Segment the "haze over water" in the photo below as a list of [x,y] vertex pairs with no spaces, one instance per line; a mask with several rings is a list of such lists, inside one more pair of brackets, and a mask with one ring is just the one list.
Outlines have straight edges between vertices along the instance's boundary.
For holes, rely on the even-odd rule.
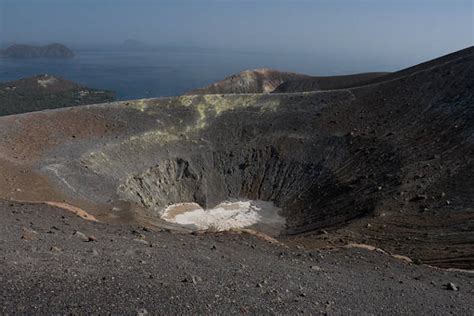
[[[329,75],[376,71],[394,71],[473,45],[473,5],[471,0],[255,0],[0,0],[0,48],[15,43],[42,45],[54,42],[64,43],[76,52],[76,58],[69,60],[12,60],[0,59],[0,81],[7,81],[44,73],[61,76],[94,88],[115,90],[119,99],[154,97],[177,95],[215,81],[242,70],[264,67],[316,75]],[[119,45],[127,39],[137,40],[154,49],[134,50],[122,50]]]
[[243,70],[264,67],[320,75],[342,74],[375,70],[396,70],[397,65],[382,64],[376,65],[372,62],[368,61],[357,63],[351,63],[347,60],[340,60],[336,57],[318,57],[306,54],[289,54],[238,52],[219,50],[188,49],[159,49],[147,51],[97,50],[78,50],[74,59],[12,59],[0,58],[0,82],[9,81],[39,74],[57,75],[93,88],[114,90],[119,100],[179,95],[192,89],[201,87]]

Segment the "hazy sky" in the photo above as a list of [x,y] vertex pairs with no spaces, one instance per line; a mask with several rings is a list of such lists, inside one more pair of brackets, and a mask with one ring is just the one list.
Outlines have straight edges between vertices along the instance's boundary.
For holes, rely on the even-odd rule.
[[267,0],[0,0],[0,42],[6,43],[15,42],[62,42],[72,45],[82,44],[117,43],[130,38],[154,44],[211,47],[259,51],[328,54],[349,54],[409,60],[415,56],[417,60],[423,60],[473,45],[473,1],[467,0]]

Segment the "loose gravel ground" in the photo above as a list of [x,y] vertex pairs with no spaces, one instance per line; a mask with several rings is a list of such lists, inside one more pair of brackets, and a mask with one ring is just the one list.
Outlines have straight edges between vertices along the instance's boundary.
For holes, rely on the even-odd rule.
[[1,226],[0,235],[0,314],[90,314],[249,314],[297,314],[360,315],[375,314],[398,315],[445,314],[474,315],[474,274],[443,270],[422,265],[409,264],[378,252],[359,249],[307,250],[293,246],[289,248],[247,234],[231,233],[205,234],[181,234],[165,231],[157,232],[134,226],[105,224],[87,221],[63,210],[42,204],[25,204],[0,201]]

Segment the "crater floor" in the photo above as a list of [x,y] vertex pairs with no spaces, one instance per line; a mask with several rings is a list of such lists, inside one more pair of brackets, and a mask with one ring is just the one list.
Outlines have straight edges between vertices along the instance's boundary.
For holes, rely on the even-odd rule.
[[199,231],[220,232],[243,228],[253,229],[257,231],[263,232],[271,236],[278,236],[285,229],[285,218],[279,214],[282,211],[270,202],[258,201],[226,201],[210,209],[204,209],[196,203],[179,203],[168,206],[163,212],[160,217],[166,221],[189,227],[194,230]]

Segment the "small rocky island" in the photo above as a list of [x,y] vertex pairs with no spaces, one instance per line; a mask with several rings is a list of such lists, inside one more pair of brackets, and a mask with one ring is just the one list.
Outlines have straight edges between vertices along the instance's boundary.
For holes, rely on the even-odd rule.
[[3,50],[0,50],[0,57],[19,58],[70,58],[74,57],[74,52],[63,44],[56,43],[43,46],[35,46],[20,44],[14,44]]

